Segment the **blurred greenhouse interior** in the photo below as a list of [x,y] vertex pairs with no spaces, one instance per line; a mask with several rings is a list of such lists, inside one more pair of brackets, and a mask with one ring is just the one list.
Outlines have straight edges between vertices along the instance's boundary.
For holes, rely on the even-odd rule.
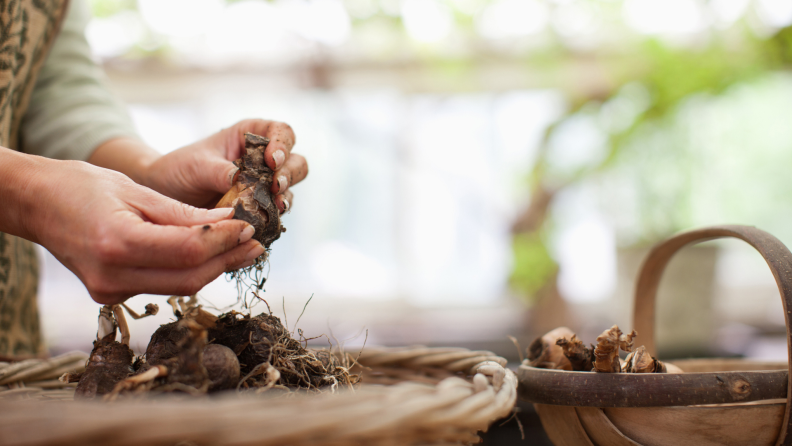
[[[312,173],[295,191],[295,208],[283,219],[288,232],[273,246],[264,296],[275,314],[294,324],[308,299],[313,297],[298,325],[308,337],[330,332],[349,347],[367,344],[431,344],[489,348],[516,360],[518,353],[506,336],[515,335],[524,346],[536,335],[565,324],[588,339],[615,323],[630,327],[631,293],[639,262],[649,246],[682,229],[725,223],[755,225],[792,246],[792,74],[792,1],[775,0],[91,0],[94,16],[86,34],[112,88],[127,102],[142,138],[164,154],[250,116],[291,123],[297,135],[295,150],[307,157]],[[786,359],[783,314],[773,278],[759,255],[735,240],[689,249],[673,262],[660,290],[660,347],[670,355],[742,355],[766,359]],[[88,349],[95,334],[97,307],[77,279],[47,253],[40,295],[46,337],[52,350]],[[237,288],[222,277],[200,293],[206,304],[221,308],[236,302]],[[133,347],[142,348],[155,327],[169,319],[166,308],[158,317],[132,323]],[[147,302],[165,303],[162,296],[138,296],[129,305],[140,310]]]

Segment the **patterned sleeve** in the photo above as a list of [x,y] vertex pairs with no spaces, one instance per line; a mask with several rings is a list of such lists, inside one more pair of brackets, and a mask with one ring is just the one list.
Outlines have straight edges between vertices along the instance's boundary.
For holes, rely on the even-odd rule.
[[21,148],[23,152],[59,159],[87,160],[95,148],[104,142],[114,138],[124,136],[137,137],[133,124],[124,106],[107,87],[104,71],[92,58],[90,49],[84,33],[90,14],[85,0],[72,0],[61,30],[38,76],[28,109],[22,122],[21,137]]

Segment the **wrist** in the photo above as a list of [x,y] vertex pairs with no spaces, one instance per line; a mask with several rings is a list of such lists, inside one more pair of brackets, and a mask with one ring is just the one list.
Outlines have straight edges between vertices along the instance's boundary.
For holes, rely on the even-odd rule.
[[54,172],[53,167],[58,161],[18,152],[0,147],[0,179],[0,204],[0,231],[38,242],[37,222],[42,220],[41,211],[47,204],[47,184],[55,177],[49,173]]
[[150,187],[149,175],[150,167],[162,155],[139,140],[127,137],[122,137],[109,140],[97,147],[87,161],[97,166],[117,171],[124,174],[137,183],[145,186]]

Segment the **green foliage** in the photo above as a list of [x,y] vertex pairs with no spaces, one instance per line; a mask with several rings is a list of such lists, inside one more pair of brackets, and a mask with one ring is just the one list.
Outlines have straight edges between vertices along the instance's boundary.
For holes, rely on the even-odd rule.
[[644,64],[647,68],[645,75],[629,80],[641,82],[649,88],[652,94],[652,105],[647,111],[647,118],[661,117],[674,110],[681,102],[692,95],[701,93],[718,94],[730,86],[766,72],[770,66],[754,48],[751,52],[736,53],[725,48],[721,45],[715,44],[703,50],[691,49],[674,49],[655,40],[649,40],[641,52]]
[[552,258],[544,241],[544,237],[539,232],[515,234],[513,244],[514,266],[510,282],[513,289],[530,298],[546,284],[548,280],[555,276],[558,266]]
[[[792,62],[792,27],[783,28],[769,38],[759,38],[737,24],[736,28],[720,34],[714,30],[706,44],[682,46],[651,38],[635,42],[635,48],[627,54],[607,55],[597,58],[598,69],[606,73],[611,83],[608,90],[596,90],[582,97],[571,91],[569,112],[548,129],[536,164],[533,168],[530,182],[535,189],[548,188],[559,189],[607,172],[614,167],[632,175],[638,201],[639,244],[650,244],[673,233],[690,226],[693,216],[691,195],[700,166],[695,165],[694,146],[689,142],[685,119],[690,117],[679,114],[688,104],[701,98],[720,96],[737,86],[747,84],[787,68]],[[547,158],[554,133],[563,127],[564,122],[581,114],[592,114],[592,108],[602,111],[628,84],[641,85],[648,93],[648,102],[629,124],[615,130],[602,128],[607,135],[607,154],[593,164],[580,168],[575,174],[559,177],[557,172],[547,167]],[[549,272],[558,267],[541,244],[540,233],[547,230],[547,222],[533,233],[514,234],[515,267],[512,276],[513,287],[529,296],[543,285],[542,280],[553,279]],[[551,69],[579,56],[558,46],[556,53],[543,52],[537,65]],[[740,36],[739,43],[735,45],[735,34]]]
[[137,10],[137,2],[134,0],[90,0],[89,3],[93,16],[98,17],[109,17],[119,13],[120,12],[128,10]]

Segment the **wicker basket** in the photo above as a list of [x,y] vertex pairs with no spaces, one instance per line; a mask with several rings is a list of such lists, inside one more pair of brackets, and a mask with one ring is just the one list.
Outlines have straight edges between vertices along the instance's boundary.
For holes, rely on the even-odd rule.
[[515,404],[517,381],[515,375],[505,367],[506,361],[490,352],[451,348],[366,348],[357,361],[363,366],[361,384],[356,390],[314,395],[305,394],[269,397],[266,392],[260,395],[238,394],[200,398],[161,398],[142,400],[120,400],[110,403],[73,401],[74,389],[59,383],[56,378],[64,371],[82,368],[87,357],[85,353],[71,353],[45,361],[29,360],[0,366],[0,444],[7,445],[291,445],[382,445],[467,444],[479,442],[478,431],[486,431],[492,422],[510,414]]
[[[556,445],[674,445],[792,445],[792,430],[790,426],[790,376],[787,363],[763,363],[744,360],[703,359],[673,361],[685,374],[609,374],[539,369],[524,364],[519,367],[519,394],[522,399],[534,403],[547,434]],[[792,317],[792,254],[776,237],[755,228],[743,226],[719,226],[682,233],[655,246],[646,259],[639,274],[635,296],[634,327],[641,336],[647,349],[654,355],[654,311],[656,294],[662,273],[672,256],[684,246],[716,238],[733,237],[749,243],[764,257],[776,280],[784,306],[788,336]]]

